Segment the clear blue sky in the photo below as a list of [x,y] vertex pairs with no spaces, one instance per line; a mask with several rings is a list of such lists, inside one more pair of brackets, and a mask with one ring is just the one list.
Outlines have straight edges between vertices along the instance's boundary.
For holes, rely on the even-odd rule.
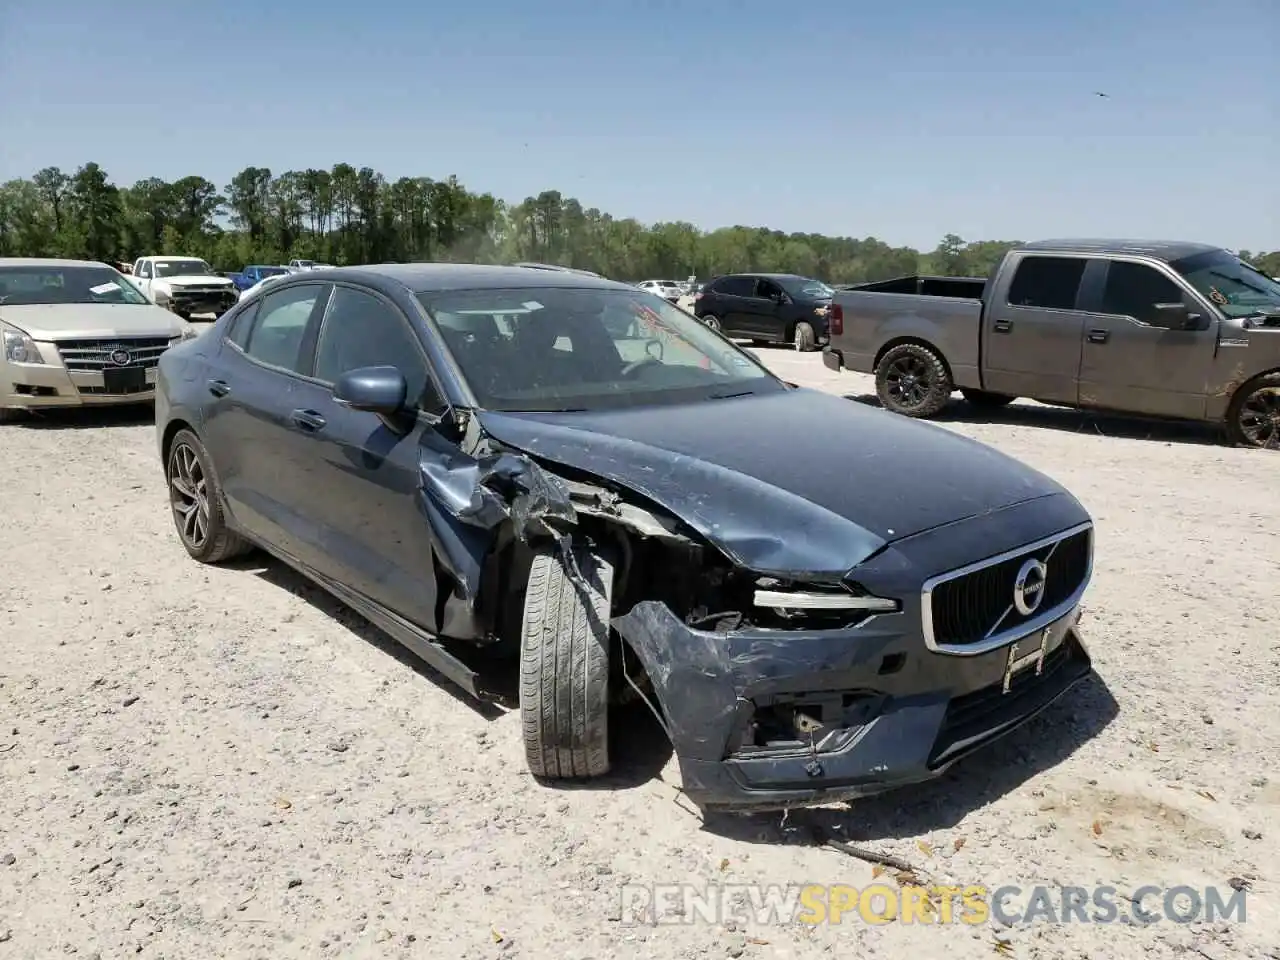
[[1089,235],[1185,238],[1254,249],[1280,249],[1280,2],[1276,0],[1077,0],[1073,3],[1009,0],[775,3],[717,0],[478,0],[449,4],[378,0],[234,0],[111,5],[75,0],[5,0],[0,5],[0,180],[95,159],[117,182],[200,173],[221,186],[246,164],[279,171],[344,162],[375,167],[387,176],[456,174],[470,188],[516,201],[550,187],[621,217],[688,220],[705,229],[737,223],[858,236],[930,248],[948,231],[970,240]]

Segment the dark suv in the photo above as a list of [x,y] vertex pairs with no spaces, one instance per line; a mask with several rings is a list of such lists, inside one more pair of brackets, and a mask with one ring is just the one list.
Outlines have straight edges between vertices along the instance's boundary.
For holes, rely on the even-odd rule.
[[791,343],[800,351],[812,351],[829,342],[828,316],[833,290],[821,281],[790,274],[732,274],[718,277],[707,283],[695,298],[694,313],[704,323],[732,338],[749,339],[755,344]]

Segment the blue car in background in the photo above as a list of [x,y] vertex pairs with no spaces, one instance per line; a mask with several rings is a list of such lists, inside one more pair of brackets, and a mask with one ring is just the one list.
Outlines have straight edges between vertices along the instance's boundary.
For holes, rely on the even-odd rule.
[[282,275],[288,272],[287,268],[281,266],[251,265],[245,267],[241,272],[227,274],[238,290],[243,291],[255,285],[267,276]]

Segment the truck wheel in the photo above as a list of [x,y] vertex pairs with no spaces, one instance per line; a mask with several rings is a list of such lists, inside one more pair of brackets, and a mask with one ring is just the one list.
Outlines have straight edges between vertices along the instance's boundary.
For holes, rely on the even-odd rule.
[[554,547],[536,553],[530,569],[524,605],[521,653],[520,705],[527,767],[534,776],[549,779],[582,779],[604,775],[610,768],[608,746],[609,648],[613,563],[589,551],[574,551],[581,578],[566,570],[564,556]]
[[961,393],[966,402],[976,407],[993,409],[1005,406],[1014,401],[1016,397],[977,389],[961,388]]
[[937,414],[946,406],[953,390],[951,378],[943,361],[933,349],[922,344],[906,343],[892,348],[884,354],[876,368],[876,389],[881,404],[890,411],[915,418],[926,418]]
[[1269,449],[1280,449],[1280,373],[1270,373],[1258,377],[1242,386],[1233,398],[1229,406],[1226,419],[1227,430],[1233,442],[1241,445]]
[[810,352],[816,348],[816,337],[814,329],[808,322],[800,321],[795,326],[793,338],[795,349],[800,352]]
[[216,564],[247,552],[251,546],[231,530],[223,514],[221,489],[207,452],[193,432],[184,429],[179,431],[171,442],[165,465],[165,471],[174,522],[182,544],[192,558],[206,564]]

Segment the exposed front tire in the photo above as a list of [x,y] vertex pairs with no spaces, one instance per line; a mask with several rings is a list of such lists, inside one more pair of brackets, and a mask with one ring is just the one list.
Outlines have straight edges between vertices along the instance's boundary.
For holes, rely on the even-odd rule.
[[1017,397],[982,390],[962,388],[961,393],[966,402],[976,407],[992,409],[1006,406],[1014,401]]
[[552,546],[537,553],[531,565],[525,597],[521,647],[520,705],[527,766],[534,776],[549,779],[582,779],[600,776],[609,771],[608,733],[610,618],[614,566],[608,559],[586,550],[574,551],[580,577],[571,573],[560,550]]
[[816,335],[812,325],[805,321],[801,321],[796,323],[793,335],[793,342],[796,350],[800,352],[812,352],[816,347]]
[[883,406],[890,411],[914,418],[925,418],[937,415],[948,403],[954,386],[946,366],[939,355],[930,347],[916,343],[904,343],[892,348],[885,353],[876,367],[876,385],[878,398]]
[[171,510],[180,540],[191,557],[203,563],[216,564],[244,553],[250,549],[249,544],[231,530],[223,513],[221,490],[209,456],[199,439],[190,430],[182,429],[175,435],[170,445],[165,466]]
[[1236,444],[1266,449],[1280,450],[1280,373],[1263,374],[1243,385],[1237,392],[1229,405],[1226,420],[1227,431],[1232,441]]

